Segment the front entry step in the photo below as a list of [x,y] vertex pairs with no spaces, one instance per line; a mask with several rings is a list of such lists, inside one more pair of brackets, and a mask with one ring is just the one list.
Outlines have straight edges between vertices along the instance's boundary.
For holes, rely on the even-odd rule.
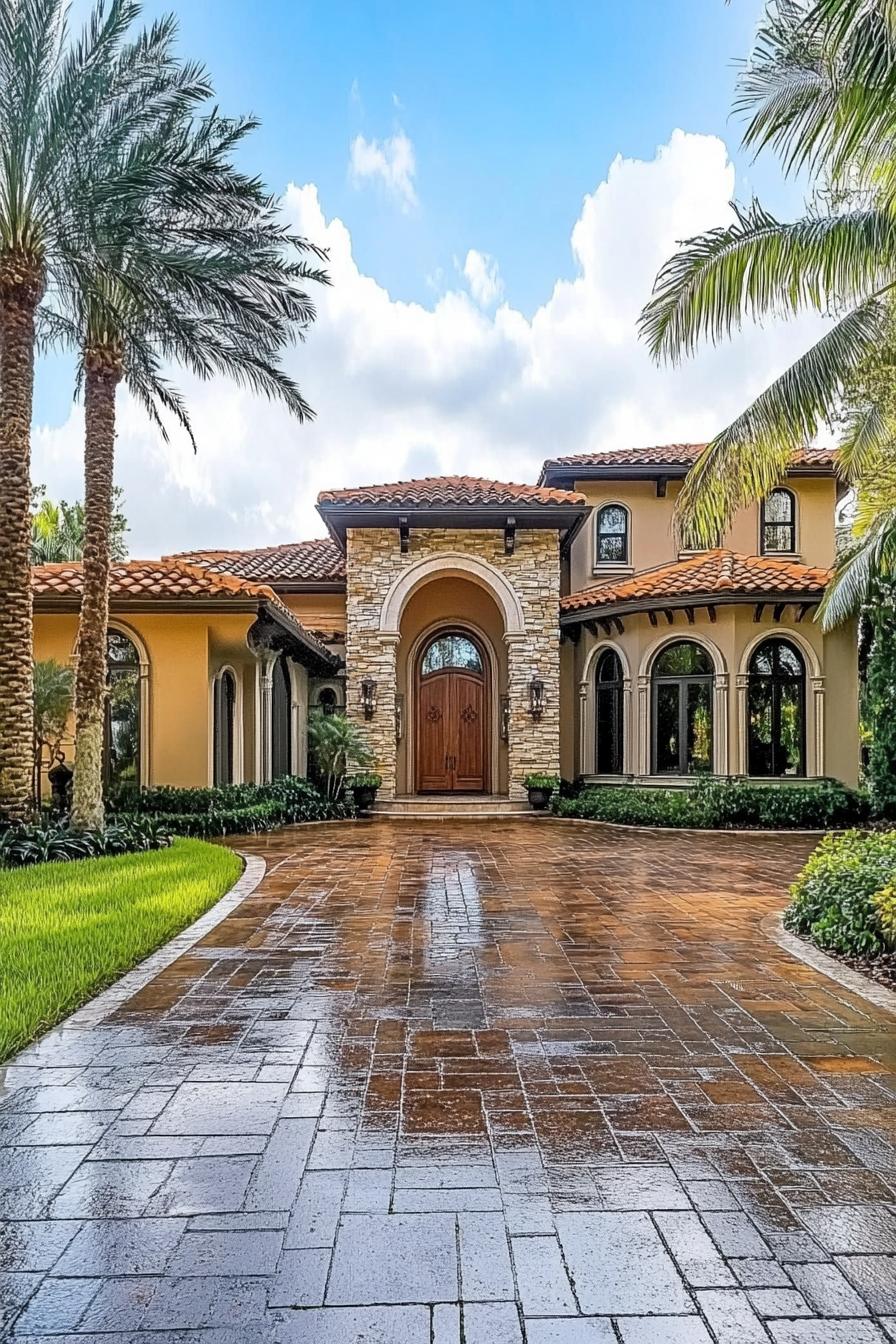
[[512,800],[502,796],[472,795],[422,796],[404,796],[376,802],[372,810],[373,815],[378,817],[413,818],[436,820],[449,820],[463,818],[529,817],[533,819],[547,814],[533,812],[525,800]]

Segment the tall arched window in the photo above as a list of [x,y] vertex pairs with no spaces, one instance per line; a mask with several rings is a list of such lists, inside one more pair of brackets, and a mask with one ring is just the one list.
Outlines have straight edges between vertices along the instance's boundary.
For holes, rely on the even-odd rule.
[[796,501],[791,490],[779,486],[764,499],[762,506],[762,553],[794,553],[796,549]]
[[805,774],[805,666],[802,656],[789,641],[771,637],[756,648],[749,662],[747,720],[748,748],[748,770],[750,775],[771,777]]
[[104,741],[104,771],[107,788],[115,788],[140,785],[141,734],[143,729],[141,718],[140,679],[141,673],[139,653],[129,637],[118,630],[109,629],[107,635],[107,654],[108,692]]
[[223,669],[214,681],[213,706],[213,744],[214,784],[218,786],[235,783],[236,701],[236,679],[231,669]]
[[285,655],[281,655],[274,664],[272,676],[271,725],[271,758],[272,778],[277,778],[291,773],[292,763],[292,734],[291,683]]
[[629,512],[624,506],[617,504],[607,504],[597,511],[595,526],[596,531],[595,556],[597,564],[626,564],[629,559]]
[[623,769],[623,675],[620,659],[613,649],[605,649],[598,657],[596,669],[595,704],[595,729],[596,733],[595,754],[596,773],[601,774],[621,774]]
[[655,660],[652,671],[653,737],[653,772],[659,774],[686,775],[711,771],[713,756],[713,663],[707,651],[695,642],[685,640],[666,646]]

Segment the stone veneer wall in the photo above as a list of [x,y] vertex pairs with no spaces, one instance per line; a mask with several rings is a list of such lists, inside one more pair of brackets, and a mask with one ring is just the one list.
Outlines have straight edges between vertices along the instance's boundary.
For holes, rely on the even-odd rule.
[[[397,748],[395,730],[397,637],[379,632],[382,606],[391,585],[407,568],[423,558],[450,552],[479,557],[501,572],[516,593],[523,612],[524,633],[508,638],[508,687],[510,715],[508,741],[510,797],[525,798],[523,777],[531,771],[554,773],[559,772],[559,599],[560,569],[558,532],[550,530],[517,531],[514,555],[505,555],[502,530],[422,529],[411,533],[409,554],[401,555],[398,531],[394,529],[348,529],[347,542],[346,708],[348,716],[359,724],[375,756],[376,767],[383,777],[382,798],[395,796]],[[542,719],[536,723],[528,712],[529,682],[536,675],[545,683],[546,706]],[[365,720],[361,706],[361,681],[371,677],[377,682],[377,709],[372,720]]]

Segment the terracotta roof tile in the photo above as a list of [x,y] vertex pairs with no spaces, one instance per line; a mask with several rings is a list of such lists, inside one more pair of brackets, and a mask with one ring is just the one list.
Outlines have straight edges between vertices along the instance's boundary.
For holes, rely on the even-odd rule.
[[321,492],[318,497],[319,506],[438,508],[489,506],[502,508],[517,505],[586,505],[584,496],[576,492],[545,487],[502,482],[466,476],[441,476],[401,482]]
[[[192,597],[201,598],[236,597],[265,599],[281,605],[270,588],[241,579],[230,574],[218,574],[182,561],[163,560],[132,560],[112,565],[110,580],[110,597],[114,600],[151,598]],[[83,569],[80,563],[68,562],[42,565],[33,568],[33,591],[36,597],[53,596],[79,597],[83,590]]]
[[799,562],[738,553],[720,549],[704,552],[633,576],[610,578],[561,599],[561,612],[566,613],[667,598],[671,601],[682,601],[691,598],[731,595],[759,598],[795,594],[821,597],[831,576],[831,570],[807,566]]
[[244,579],[270,584],[287,583],[343,582],[345,578],[345,556],[331,538],[317,538],[304,541],[247,550],[202,550],[180,553],[165,559],[195,565],[213,573],[228,573]]
[[[544,464],[546,468],[554,465],[567,466],[612,466],[619,464],[652,466],[652,465],[690,466],[706,447],[706,443],[681,443],[677,444],[569,455],[552,459]],[[833,467],[837,457],[836,450],[807,448],[796,453],[792,460],[794,466],[806,466]]]

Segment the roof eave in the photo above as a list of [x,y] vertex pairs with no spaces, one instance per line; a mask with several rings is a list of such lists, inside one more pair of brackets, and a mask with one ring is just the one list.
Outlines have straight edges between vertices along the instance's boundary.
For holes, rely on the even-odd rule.
[[[546,487],[564,489],[574,489],[577,481],[604,480],[628,480],[685,479],[694,463],[640,463],[622,462],[618,464],[570,464],[549,460],[543,463],[537,484]],[[785,474],[789,477],[825,477],[837,475],[836,469],[833,463],[815,464],[794,464],[788,467]]]
[[514,518],[517,530],[534,529],[556,530],[565,533],[579,527],[590,509],[589,504],[515,504],[479,506],[473,505],[424,508],[407,506],[393,506],[377,508],[325,503],[317,504],[317,509],[333,539],[344,549],[346,531],[350,528],[371,528],[398,529],[400,519],[406,519],[410,529],[456,527],[468,529],[503,529],[509,518]]
[[728,590],[720,591],[705,590],[683,596],[634,598],[579,607],[568,611],[561,611],[560,620],[561,627],[575,624],[585,620],[637,614],[666,609],[676,610],[688,607],[763,603],[767,605],[784,604],[819,604],[824,592],[794,589],[785,593],[766,589],[756,590]]

